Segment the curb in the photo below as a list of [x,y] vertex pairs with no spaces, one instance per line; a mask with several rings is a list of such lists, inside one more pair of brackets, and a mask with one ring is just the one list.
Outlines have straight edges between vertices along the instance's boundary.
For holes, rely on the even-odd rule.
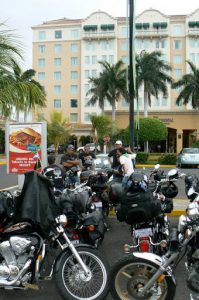
[[[136,164],[136,167],[140,168],[144,168],[142,167],[147,168],[154,168],[154,164]],[[160,165],[161,168],[176,168],[176,165]]]

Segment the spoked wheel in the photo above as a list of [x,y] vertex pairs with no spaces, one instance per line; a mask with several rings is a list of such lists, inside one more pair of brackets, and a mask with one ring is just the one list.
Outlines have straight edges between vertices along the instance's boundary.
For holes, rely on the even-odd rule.
[[111,284],[111,293],[114,300],[170,300],[174,299],[175,291],[175,286],[171,278],[167,276],[160,280],[156,282],[148,292],[147,294],[141,296],[140,292],[157,270],[157,266],[150,261],[130,256],[128,256],[119,261],[112,269],[110,278]]
[[62,257],[59,268],[55,276],[56,283],[59,290],[64,299],[69,300],[101,300],[105,298],[108,292],[108,284],[109,268],[106,262],[98,251],[88,248],[84,247],[80,247],[77,249],[78,253],[89,270],[91,274],[86,275],[77,261],[73,253],[67,252]]

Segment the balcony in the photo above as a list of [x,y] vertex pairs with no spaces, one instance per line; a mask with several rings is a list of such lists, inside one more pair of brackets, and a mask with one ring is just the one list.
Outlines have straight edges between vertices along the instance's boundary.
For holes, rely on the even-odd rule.
[[136,30],[135,32],[135,36],[138,38],[144,38],[149,37],[153,38],[158,37],[167,37],[168,35],[169,34],[167,29],[163,29],[159,28],[159,29],[143,30]]
[[188,36],[198,37],[199,35],[199,29],[195,28],[191,29],[188,29]]
[[104,31],[91,31],[87,32],[83,31],[82,34],[82,38],[85,40],[92,40],[109,39],[114,39],[115,37],[115,32],[111,31],[106,31],[102,30]]

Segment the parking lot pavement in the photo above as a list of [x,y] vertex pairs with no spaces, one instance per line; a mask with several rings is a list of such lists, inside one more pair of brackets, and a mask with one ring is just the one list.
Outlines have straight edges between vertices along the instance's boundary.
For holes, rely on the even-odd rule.
[[[123,256],[123,247],[124,243],[130,243],[131,239],[129,227],[127,224],[118,222],[116,218],[114,217],[108,219],[109,230],[106,235],[102,245],[101,244],[100,250],[108,260],[111,266],[119,259]],[[41,282],[39,291],[28,290],[26,291],[17,291],[1,290],[0,296],[0,300],[21,300],[25,299],[28,300],[42,300],[46,299],[51,300],[62,300],[57,291],[53,282],[51,281],[47,281],[45,282]],[[177,283],[177,289],[175,298],[169,300],[189,300],[189,295],[188,290],[186,284],[186,275],[183,260],[179,265],[176,270]],[[171,222],[173,226],[177,225],[178,218],[171,218]],[[114,300],[109,293],[106,300]]]

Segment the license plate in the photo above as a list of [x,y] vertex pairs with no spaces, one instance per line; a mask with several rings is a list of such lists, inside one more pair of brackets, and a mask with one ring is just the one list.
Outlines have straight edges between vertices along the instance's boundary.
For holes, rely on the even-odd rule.
[[152,234],[152,229],[150,228],[141,228],[143,229],[139,229],[135,230],[135,233],[136,237],[142,237],[151,236]]
[[75,245],[79,244],[79,240],[71,240],[71,242],[74,246]]
[[97,208],[101,208],[102,206],[102,202],[96,202],[94,203]]

